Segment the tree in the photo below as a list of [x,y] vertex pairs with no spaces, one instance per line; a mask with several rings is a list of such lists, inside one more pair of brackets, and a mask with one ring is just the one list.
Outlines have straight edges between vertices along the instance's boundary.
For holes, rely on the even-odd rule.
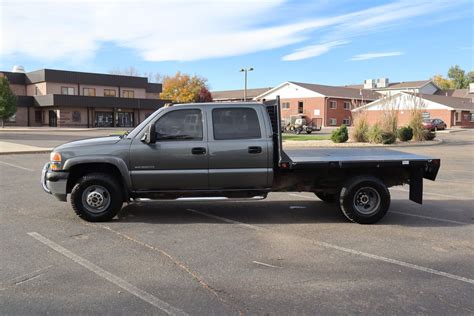
[[474,71],[469,71],[466,76],[467,84],[468,86],[470,83],[474,83]]
[[441,89],[443,90],[454,89],[455,87],[455,86],[452,80],[445,78],[442,75],[438,74],[437,73],[432,79],[435,84]]
[[198,100],[197,102],[212,102],[213,100],[212,96],[210,92],[206,87],[202,87],[199,93]]
[[141,73],[139,70],[132,66],[129,66],[129,67],[121,69],[119,68],[115,68],[109,71],[109,74],[120,75],[134,76],[141,77],[147,77],[149,82],[159,83],[162,81],[163,77],[160,73],[156,72],[145,72]]
[[[202,89],[205,88],[208,93],[207,79],[200,77],[195,75],[191,77],[190,75],[178,72],[173,76],[165,76],[163,79],[163,90],[160,96],[163,99],[171,100],[178,103],[203,102],[200,98],[201,91],[203,93],[203,100],[209,100],[207,93]],[[212,100],[212,95],[210,99]]]
[[465,76],[465,71],[458,66],[459,65],[454,65],[449,68],[448,73],[448,78],[450,78],[453,82],[456,89],[460,89],[468,87],[468,83]]
[[4,127],[4,121],[9,118],[13,116],[16,112],[17,99],[15,95],[11,89],[8,81],[6,77],[1,77],[0,80],[0,116],[2,127]]

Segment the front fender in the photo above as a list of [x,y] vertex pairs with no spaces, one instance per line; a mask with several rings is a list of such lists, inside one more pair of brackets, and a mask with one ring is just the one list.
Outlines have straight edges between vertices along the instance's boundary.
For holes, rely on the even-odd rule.
[[67,159],[63,166],[63,170],[70,170],[70,168],[76,165],[82,164],[93,163],[105,163],[114,165],[119,171],[126,187],[130,192],[132,189],[132,184],[130,174],[126,162],[122,159],[117,157],[107,156],[84,156],[80,157],[76,157]]

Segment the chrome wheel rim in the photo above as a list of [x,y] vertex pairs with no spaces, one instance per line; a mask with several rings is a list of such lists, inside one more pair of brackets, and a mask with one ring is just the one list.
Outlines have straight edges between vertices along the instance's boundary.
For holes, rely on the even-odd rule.
[[82,196],[82,203],[86,209],[90,212],[94,213],[98,213],[102,212],[108,208],[111,202],[110,195],[109,191],[105,187],[98,185],[93,185],[88,187],[83,191]]
[[368,187],[365,187],[358,189],[354,196],[353,204],[356,210],[360,213],[366,215],[370,215],[377,212],[379,208],[381,201],[380,194],[374,188]]

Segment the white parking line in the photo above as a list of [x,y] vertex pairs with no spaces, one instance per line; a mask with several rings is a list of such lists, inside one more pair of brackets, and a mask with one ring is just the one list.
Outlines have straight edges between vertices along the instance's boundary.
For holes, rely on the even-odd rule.
[[[465,225],[467,224],[471,224],[472,223],[451,220],[440,218],[433,217],[407,213],[394,211],[388,211],[391,213],[408,216],[420,218],[427,219],[435,221],[445,222],[449,223]],[[298,194],[289,193],[288,195],[290,195],[296,197],[304,198],[308,199],[317,200],[317,198],[309,196]],[[398,189],[392,189],[393,190],[405,192],[408,192],[408,190]],[[440,194],[431,193],[434,195],[438,195]],[[425,192],[424,194],[431,194],[426,192]]]
[[[381,256],[343,247],[325,242],[298,236],[290,235],[292,237],[303,240],[322,247],[337,250],[343,252],[368,258],[412,269],[436,275],[471,284],[474,284],[474,279],[467,278],[438,270],[425,267],[405,262],[399,260]],[[255,230],[271,232],[275,234],[289,236],[284,234],[274,232],[269,229],[258,226],[237,221],[192,209],[188,209],[188,211],[219,220]]]
[[13,167],[24,170],[29,171],[35,171],[35,170],[28,168],[24,167],[9,163],[2,161],[0,161],[0,164],[2,164]]
[[455,224],[466,225],[472,224],[473,223],[457,221],[445,219],[437,218],[415,214],[411,214],[403,212],[393,211],[389,211],[389,213],[391,213],[408,216],[426,219],[430,220],[443,222]]
[[172,306],[149,293],[136,287],[135,286],[105,270],[59,245],[36,232],[29,232],[28,235],[36,239],[54,250],[70,259],[80,265],[93,272],[99,276],[116,285],[133,295],[154,306],[169,315],[188,315],[184,311]]
[[282,268],[282,267],[269,264],[257,261],[251,261],[256,264],[261,265],[268,267],[275,268]]

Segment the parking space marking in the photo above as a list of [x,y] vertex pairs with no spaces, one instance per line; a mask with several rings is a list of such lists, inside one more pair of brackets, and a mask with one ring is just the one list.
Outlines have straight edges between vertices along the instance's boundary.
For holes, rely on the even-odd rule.
[[456,221],[452,220],[437,218],[433,217],[420,215],[416,214],[411,214],[403,212],[393,211],[389,211],[389,213],[391,213],[408,216],[426,219],[430,220],[443,222],[455,224],[466,225],[472,224],[468,222],[466,222]]
[[28,171],[35,171],[35,170],[28,168],[24,167],[9,163],[2,161],[0,161],[0,164],[2,164],[16,168]]
[[176,308],[147,292],[138,288],[115,275],[103,269],[98,266],[61,246],[36,232],[29,232],[27,234],[78,264],[101,277],[123,289],[133,295],[154,306],[169,315],[189,315],[180,309]]
[[268,267],[275,268],[282,268],[282,267],[269,264],[257,261],[251,261],[256,264],[261,265]]
[[[459,224],[463,225],[470,224],[472,223],[452,220],[440,218],[433,217],[407,213],[394,211],[388,211],[391,213],[400,214],[398,215],[403,215],[420,218],[427,219],[435,221],[445,222],[455,224]],[[299,194],[294,194],[290,193],[288,194],[295,197],[299,197],[308,199],[317,200],[316,198]],[[400,189],[394,189],[392,188],[391,190],[401,191],[404,192],[408,192],[408,190]],[[424,194],[431,194],[426,192],[425,192]],[[432,193],[432,194],[437,195],[439,194]]]
[[325,248],[332,249],[351,254],[387,263],[389,263],[407,268],[435,275],[444,277],[474,285],[474,279],[469,278],[418,265],[386,257],[373,254],[352,249],[336,245],[299,236],[278,233],[266,228],[233,220],[193,209],[187,209],[188,211],[219,220],[255,230],[269,232],[280,235],[289,236],[306,241]]

